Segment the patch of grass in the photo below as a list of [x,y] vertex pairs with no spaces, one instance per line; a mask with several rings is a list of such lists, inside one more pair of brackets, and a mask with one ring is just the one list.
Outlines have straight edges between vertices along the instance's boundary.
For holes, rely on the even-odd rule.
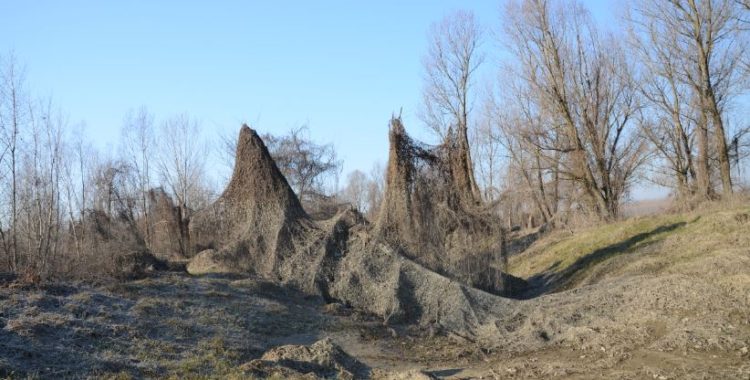
[[164,323],[181,338],[190,338],[196,334],[197,330],[195,323],[191,321],[177,318],[168,318]]
[[239,369],[239,363],[241,356],[239,352],[228,347],[224,339],[219,337],[209,339],[200,341],[197,346],[197,352],[191,356],[177,362],[173,367],[169,368],[170,379],[246,379],[250,377]]
[[134,379],[133,375],[126,371],[120,371],[120,372],[108,374],[101,374],[99,377],[103,379],[112,380],[130,380]]
[[152,316],[161,315],[167,305],[161,300],[157,298],[145,297],[138,300],[136,304],[131,309],[136,315],[145,316]]
[[525,252],[510,258],[509,270],[511,274],[536,281],[537,285],[559,290],[573,287],[594,273],[599,278],[630,272],[636,274],[658,273],[671,270],[679,265],[691,265],[696,259],[719,254],[724,250],[750,246],[750,236],[747,232],[750,225],[750,210],[746,205],[732,210],[706,210],[690,213],[636,218],[571,232],[567,231],[557,231],[537,242]]
[[161,358],[170,358],[180,353],[181,348],[172,342],[152,339],[142,339],[133,343],[133,350],[137,359],[142,362],[147,362],[152,360],[156,357]]
[[509,263],[509,272],[514,275],[526,277],[543,272],[562,272],[589,255],[599,253],[605,253],[609,256],[633,251],[659,240],[674,230],[673,226],[679,225],[686,222],[686,217],[679,215],[668,215],[666,216],[640,218],[576,231],[571,235],[566,231],[560,231],[539,241],[523,254],[512,257]]

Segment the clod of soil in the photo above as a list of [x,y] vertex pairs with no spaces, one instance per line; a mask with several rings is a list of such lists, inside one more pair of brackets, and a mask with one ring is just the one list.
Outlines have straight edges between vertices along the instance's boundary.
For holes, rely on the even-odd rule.
[[242,366],[243,369],[255,375],[263,377],[280,376],[285,378],[298,377],[313,375],[322,378],[355,379],[366,378],[370,376],[370,369],[359,361],[345,352],[330,339],[326,338],[309,346],[287,345],[274,348],[265,353],[261,358],[252,361]]

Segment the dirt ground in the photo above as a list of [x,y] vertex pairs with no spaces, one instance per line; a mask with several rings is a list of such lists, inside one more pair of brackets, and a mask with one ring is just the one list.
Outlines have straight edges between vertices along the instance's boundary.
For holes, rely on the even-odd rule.
[[[577,231],[555,231],[511,259],[511,273],[529,279],[535,287],[521,300],[510,300],[498,316],[495,329],[480,336],[466,336],[411,326],[387,326],[379,319],[338,304],[330,304],[256,278],[224,275],[191,276],[183,273],[164,273],[142,280],[96,286],[71,284],[26,287],[7,282],[0,285],[0,378],[284,378],[313,368],[289,358],[263,362],[270,350],[283,345],[310,345],[325,338],[356,360],[364,372],[355,372],[354,378],[447,378],[524,379],[547,378],[584,379],[750,379],[750,210],[746,206],[727,211],[712,211],[672,216],[656,216]],[[326,376],[347,378],[347,373],[335,371]],[[296,368],[296,372],[273,372],[285,367]],[[259,363],[272,369],[258,373]],[[328,358],[317,363],[325,367],[333,359]],[[307,377],[323,376],[311,369]]]

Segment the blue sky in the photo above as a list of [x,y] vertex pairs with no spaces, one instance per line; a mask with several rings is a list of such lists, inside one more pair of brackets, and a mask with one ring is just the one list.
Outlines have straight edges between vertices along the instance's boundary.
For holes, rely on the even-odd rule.
[[[139,1],[0,1],[0,55],[12,51],[26,65],[28,81],[35,95],[51,95],[73,121],[85,120],[90,138],[101,148],[117,142],[123,117],[128,110],[145,104],[160,120],[184,111],[200,120],[207,136],[238,129],[243,121],[264,132],[282,133],[299,124],[309,123],[312,137],[321,142],[333,142],[344,163],[344,173],[357,169],[368,171],[374,162],[387,160],[387,123],[391,114],[402,108],[406,126],[413,133],[426,137],[416,114],[422,86],[421,58],[426,50],[428,26],[456,8],[473,10],[486,28],[498,28],[500,1],[381,1],[373,2],[334,1]],[[607,26],[616,24],[617,2],[584,1],[598,22]],[[492,73],[495,62],[489,56],[487,72]],[[485,47],[495,49],[497,44],[490,40]]]

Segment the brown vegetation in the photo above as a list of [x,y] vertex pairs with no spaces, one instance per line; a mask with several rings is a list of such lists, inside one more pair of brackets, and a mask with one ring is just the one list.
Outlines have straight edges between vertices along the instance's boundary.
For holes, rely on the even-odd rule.
[[[32,377],[37,354],[23,347],[71,359],[80,351],[111,349],[86,345],[103,337],[112,341],[113,363],[91,355],[84,357],[85,371],[48,358],[42,374],[155,376],[218,373],[229,376],[391,377],[350,355],[331,339],[319,340],[322,332],[365,346],[367,339],[394,345],[412,361],[446,359],[497,377],[502,354],[511,359],[507,374],[533,377],[576,375],[577,370],[662,378],[659,372],[632,368],[667,368],[682,376],[688,358],[711,363],[700,369],[712,376],[745,375],[750,322],[741,311],[748,308],[747,210],[732,169],[745,157],[749,128],[733,127],[731,105],[747,84],[745,2],[730,0],[634,2],[628,15],[630,45],[613,35],[600,33],[582,4],[542,0],[508,0],[503,11],[503,40],[511,57],[500,91],[489,91],[480,117],[473,111],[475,74],[480,65],[483,30],[470,12],[454,12],[433,27],[425,67],[423,120],[440,138],[435,146],[411,138],[399,117],[390,119],[387,169],[351,173],[343,193],[330,194],[323,179],[341,168],[332,145],[315,145],[299,127],[286,136],[261,135],[244,124],[235,143],[233,175],[218,198],[205,179],[205,151],[198,122],[185,113],[165,120],[158,133],[146,108],[126,116],[120,156],[97,158],[80,138],[67,141],[65,119],[47,102],[34,100],[24,91],[23,74],[11,56],[0,75],[0,213],[0,377],[13,376],[13,369]],[[635,182],[646,176],[645,168],[657,170],[650,180],[672,188],[674,205],[692,213],[633,218],[616,224],[624,216],[650,213],[625,205]],[[118,280],[108,291],[52,285],[55,280],[101,281]],[[145,367],[130,364],[133,355],[160,351],[161,364],[142,357]],[[275,333],[292,340],[311,328],[302,345],[282,345]],[[217,332],[231,334],[232,350],[208,337]],[[652,363],[654,357],[669,358],[670,364]],[[247,337],[264,343],[241,346]],[[185,349],[195,357],[175,359]],[[586,359],[582,366],[558,363]],[[199,323],[189,320],[198,306]],[[548,367],[532,363],[544,356]],[[710,209],[722,197],[721,211]],[[232,319],[218,321],[214,312]],[[392,345],[378,352],[396,352]]]
[[[351,305],[379,316],[389,323],[411,323],[472,333],[489,321],[483,312],[468,320],[461,316],[464,310],[489,308],[493,298],[450,280],[455,279],[500,293],[505,291],[497,257],[502,244],[502,234],[493,236],[488,222],[462,208],[449,171],[440,176],[438,170],[447,168],[448,161],[434,166],[435,172],[413,170],[414,161],[401,155],[415,153],[415,147],[399,139],[407,139],[399,120],[394,119],[392,134],[394,154],[389,166],[402,171],[390,172],[383,209],[373,228],[356,211],[348,210],[327,221],[316,223],[308,217],[257,133],[245,126],[241,129],[234,174],[227,188],[216,203],[192,218],[191,237],[198,251],[208,248],[216,250],[198,254],[194,261],[205,263],[206,271],[219,271],[223,268],[236,273],[254,273],[326,299]],[[395,202],[403,202],[401,208],[415,213],[431,202],[446,209],[432,215],[451,223],[452,232],[441,231],[438,224],[416,224],[421,235],[405,240],[407,226],[423,219],[394,219],[389,207],[398,207]],[[484,255],[484,261],[465,256],[464,246],[483,250],[473,255]],[[426,256],[419,244],[439,250],[434,256]],[[432,198],[425,198],[430,187],[437,191]],[[449,237],[436,243],[431,241],[442,234]],[[446,278],[426,268],[440,269]],[[200,265],[191,263],[192,270],[200,271]]]
[[500,219],[495,215],[481,209],[467,187],[466,178],[465,154],[457,153],[463,149],[461,145],[453,145],[450,139],[443,145],[431,148],[419,144],[408,136],[400,119],[394,118],[391,122],[389,135],[390,149],[383,204],[376,224],[376,236],[396,247],[406,256],[433,270],[461,280],[471,285],[496,293],[503,293],[503,278],[502,273],[504,234]]

